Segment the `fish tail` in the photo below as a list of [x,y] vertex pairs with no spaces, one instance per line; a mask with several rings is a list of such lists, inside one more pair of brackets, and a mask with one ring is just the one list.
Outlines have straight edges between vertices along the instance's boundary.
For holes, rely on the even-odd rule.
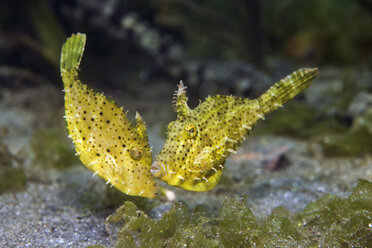
[[304,90],[308,88],[313,81],[318,75],[318,68],[302,68],[293,72],[275,84],[271,87],[263,94],[257,99],[259,105],[263,115],[271,112],[275,110]]
[[63,77],[63,72],[67,72],[73,70],[77,71],[79,67],[84,51],[86,40],[86,35],[84,34],[78,33],[76,34],[71,34],[73,35],[69,38],[67,40],[64,44],[62,48],[61,55],[60,63],[60,67],[62,75]]

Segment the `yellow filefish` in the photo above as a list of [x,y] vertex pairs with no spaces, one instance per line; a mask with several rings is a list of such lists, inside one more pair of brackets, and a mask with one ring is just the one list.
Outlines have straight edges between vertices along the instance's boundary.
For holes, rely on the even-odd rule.
[[162,150],[152,165],[152,174],[156,177],[171,185],[193,191],[207,191],[216,186],[221,176],[227,157],[237,149],[259,119],[263,119],[266,114],[273,111],[308,87],[318,75],[318,68],[307,68],[297,70],[276,83],[257,99],[249,99],[222,95],[210,96],[193,110],[187,106],[186,88],[181,81],[175,95],[175,110],[177,114],[177,119],[168,125],[167,139]]
[[62,47],[60,69],[64,85],[65,99],[65,117],[69,134],[75,146],[77,154],[84,165],[93,171],[107,182],[126,194],[151,198],[155,197],[158,189],[156,180],[150,172],[152,160],[151,150],[149,146],[147,132],[145,124],[140,115],[136,113],[136,125],[133,125],[128,119],[122,108],[121,108],[112,100],[107,99],[104,95],[96,92],[88,87],[79,80],[78,75],[78,71],[81,59],[85,48],[86,35],[78,33],[71,36]]

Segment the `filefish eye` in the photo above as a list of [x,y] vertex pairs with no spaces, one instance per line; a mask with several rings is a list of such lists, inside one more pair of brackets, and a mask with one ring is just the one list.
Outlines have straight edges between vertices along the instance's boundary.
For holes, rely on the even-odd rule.
[[135,147],[130,150],[130,155],[132,159],[136,160],[140,160],[142,157],[144,153],[142,149],[137,147]]
[[196,128],[194,124],[187,124],[185,128],[186,133],[188,138],[192,138],[196,136],[197,132]]

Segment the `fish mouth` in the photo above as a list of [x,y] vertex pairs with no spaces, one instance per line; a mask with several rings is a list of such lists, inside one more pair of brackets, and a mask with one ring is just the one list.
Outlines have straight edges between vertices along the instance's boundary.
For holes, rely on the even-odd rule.
[[153,176],[158,178],[162,176],[163,172],[162,174],[161,168],[157,162],[156,161],[154,162],[153,163],[151,167],[151,173]]

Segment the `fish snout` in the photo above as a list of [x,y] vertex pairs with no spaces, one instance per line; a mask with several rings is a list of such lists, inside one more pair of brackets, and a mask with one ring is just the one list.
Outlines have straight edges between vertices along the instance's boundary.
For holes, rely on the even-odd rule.
[[162,174],[163,174],[160,166],[156,161],[154,162],[153,163],[151,169],[151,173],[153,176],[158,178],[162,176]]

